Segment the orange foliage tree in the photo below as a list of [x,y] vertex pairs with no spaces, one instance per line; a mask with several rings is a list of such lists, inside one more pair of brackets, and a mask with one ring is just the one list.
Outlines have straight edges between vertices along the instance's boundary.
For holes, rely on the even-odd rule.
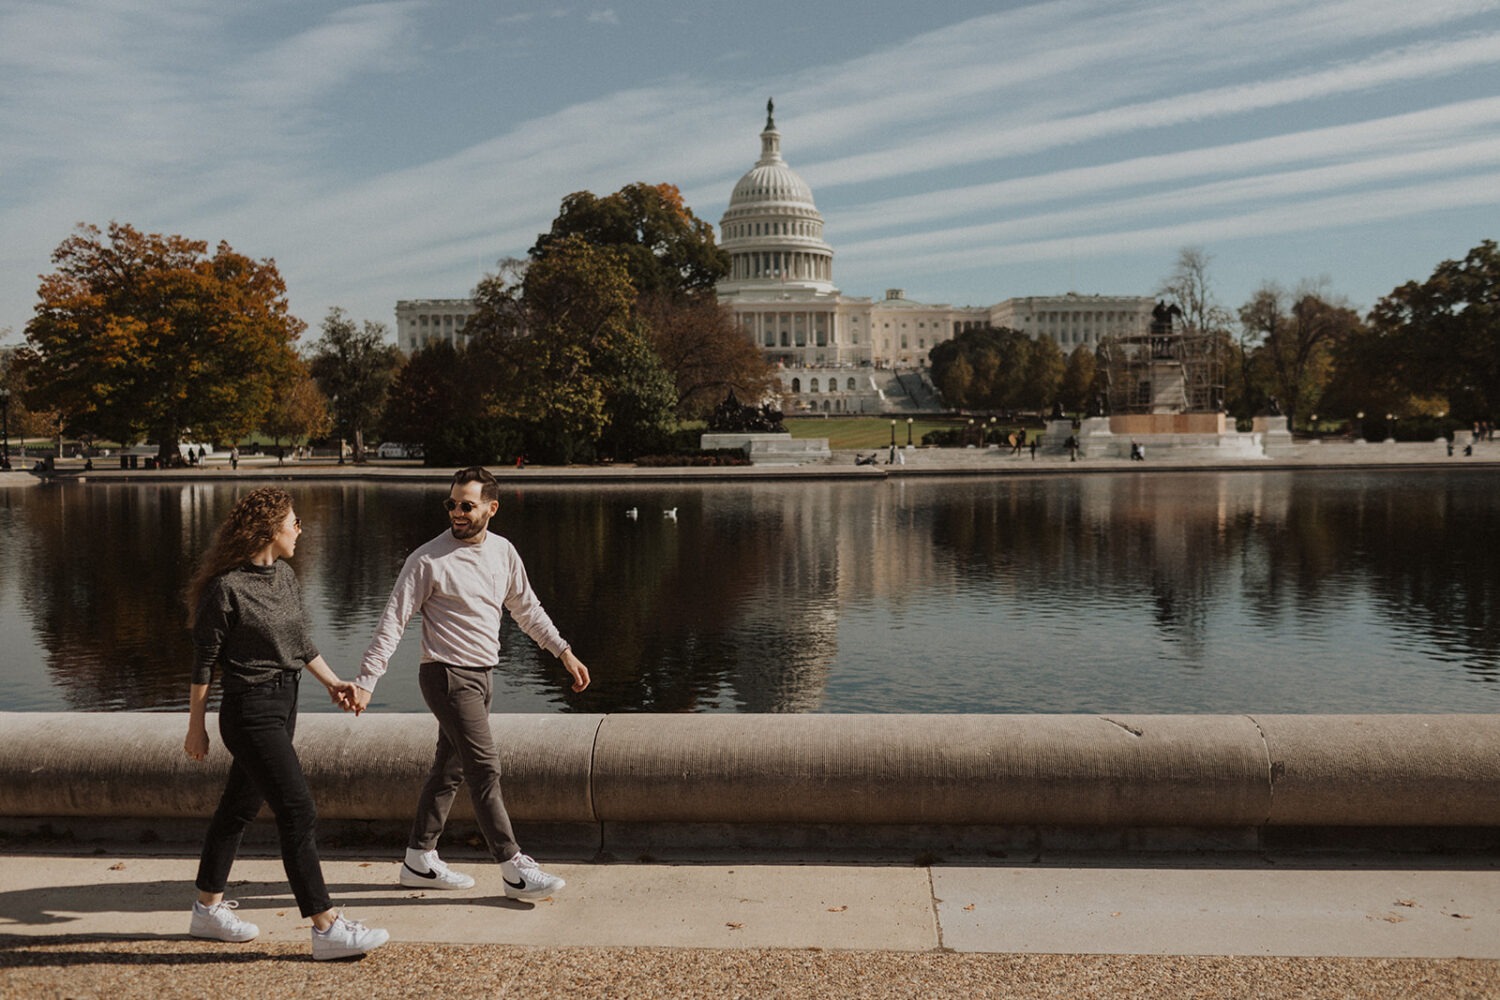
[[174,235],[144,234],[130,226],[111,222],[106,233],[84,224],[51,255],[56,271],[42,277],[34,316],[27,324],[31,405],[58,409],[71,432],[95,434],[124,443],[155,439],[162,458],[174,457],[185,435],[201,440],[235,440],[250,433],[265,416],[285,378],[299,369],[293,344],[306,325],[289,312],[284,282],[271,259],[256,261],[235,252],[223,241],[209,257],[206,243]]

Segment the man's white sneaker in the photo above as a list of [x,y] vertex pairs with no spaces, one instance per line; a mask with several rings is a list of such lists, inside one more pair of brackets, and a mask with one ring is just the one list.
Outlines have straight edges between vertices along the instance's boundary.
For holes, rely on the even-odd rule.
[[520,900],[536,900],[545,898],[562,889],[566,883],[562,878],[547,873],[541,870],[533,859],[526,855],[518,853],[501,864],[502,877],[505,885],[505,895],[509,898]]
[[239,906],[237,901],[224,900],[206,907],[194,901],[189,933],[194,937],[237,943],[253,940],[259,933],[258,926],[240,919],[232,912]]
[[406,858],[401,867],[400,882],[402,886],[415,888],[466,889],[473,887],[476,881],[468,875],[454,871],[439,858],[437,850],[418,852],[408,849]]
[[367,928],[359,922],[348,920],[340,914],[326,931],[319,931],[315,926],[312,931],[312,956],[314,960],[331,960],[359,956],[374,950],[390,940],[388,932],[382,929]]

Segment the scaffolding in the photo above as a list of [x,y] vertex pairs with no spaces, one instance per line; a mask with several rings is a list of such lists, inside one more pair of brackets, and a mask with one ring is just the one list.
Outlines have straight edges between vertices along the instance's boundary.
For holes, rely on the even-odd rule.
[[1220,351],[1221,341],[1215,334],[1181,324],[1181,309],[1158,302],[1148,333],[1122,333],[1105,338],[1099,346],[1099,361],[1104,380],[1108,412],[1118,414],[1218,412],[1224,408],[1223,362]]

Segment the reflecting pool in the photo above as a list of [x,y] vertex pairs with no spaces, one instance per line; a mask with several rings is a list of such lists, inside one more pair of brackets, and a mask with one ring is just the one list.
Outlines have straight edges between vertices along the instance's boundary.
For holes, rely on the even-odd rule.
[[[495,711],[656,712],[1500,712],[1500,568],[1494,471],[1342,471],[1165,473],[859,482],[572,485],[507,488],[493,526],[516,542],[544,604],[595,676],[589,692],[574,696],[560,667],[507,622]],[[178,596],[199,551],[245,484],[114,484],[94,482],[0,490],[0,710],[183,710],[191,655]],[[338,672],[352,677],[406,553],[445,528],[441,487],[423,484],[290,484],[305,528],[295,561],[320,649]],[[424,711],[416,683],[417,623],[413,623],[376,694],[373,709]],[[306,710],[333,710],[315,684],[303,691]]]

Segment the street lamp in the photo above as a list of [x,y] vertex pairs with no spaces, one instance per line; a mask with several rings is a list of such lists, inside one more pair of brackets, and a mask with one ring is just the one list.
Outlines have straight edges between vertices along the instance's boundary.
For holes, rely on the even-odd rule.
[[1356,418],[1355,439],[1359,440],[1363,440],[1363,420],[1365,416],[1364,411],[1357,411]]
[[10,470],[8,431],[8,406],[11,393],[10,388],[0,388],[0,469]]
[[1387,439],[1390,440],[1394,440],[1393,427],[1394,416],[1392,413],[1388,412],[1385,416],[1386,421]]
[[913,427],[913,418],[910,417],[906,418],[908,440],[907,444],[910,448],[913,443],[912,439]]
[[890,424],[890,445],[893,449],[896,445],[896,426],[897,422],[896,419],[891,419]]

